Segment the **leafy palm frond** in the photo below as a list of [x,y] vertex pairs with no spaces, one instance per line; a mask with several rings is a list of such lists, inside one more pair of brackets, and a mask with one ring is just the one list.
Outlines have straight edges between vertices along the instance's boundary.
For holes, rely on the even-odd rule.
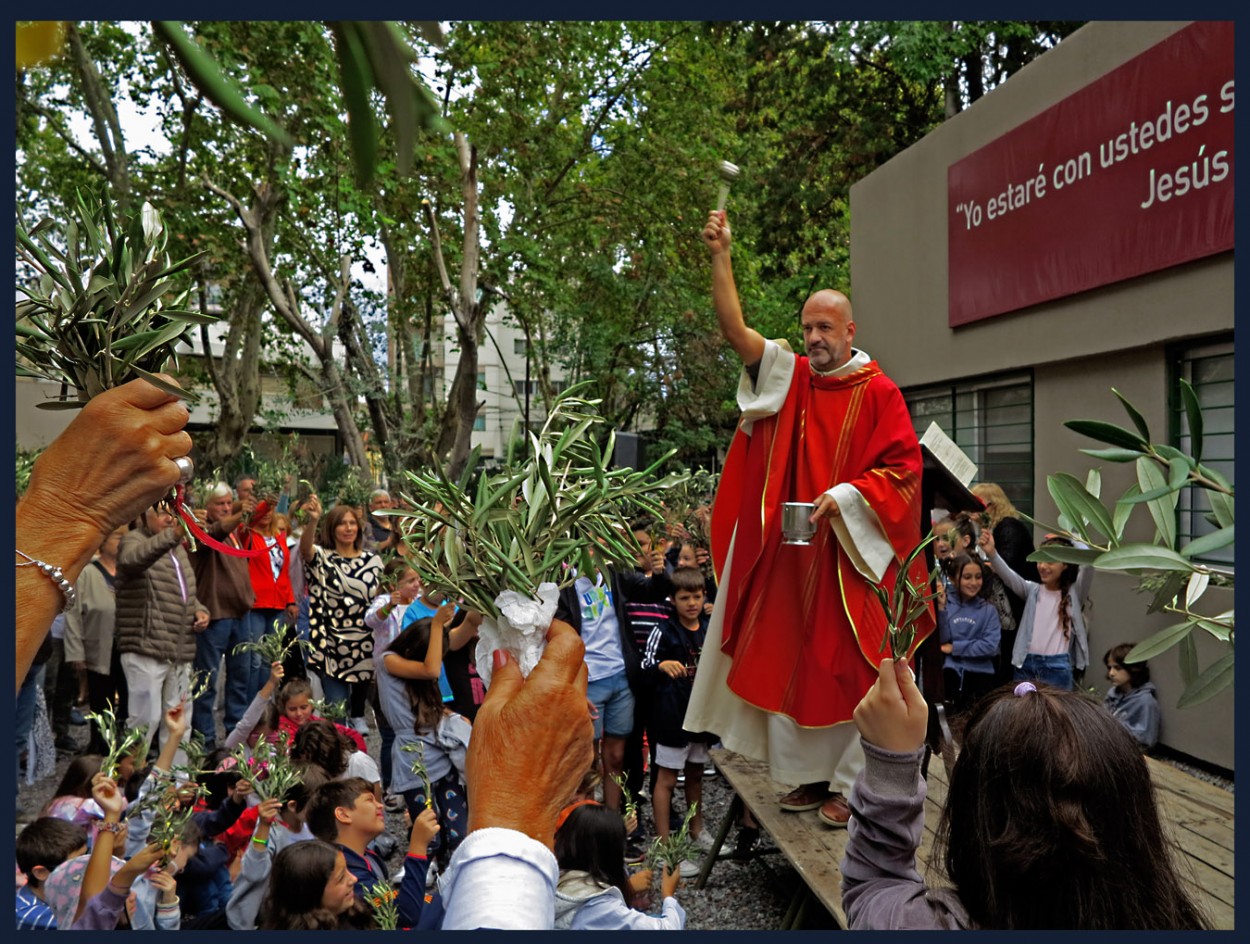
[[497,473],[481,472],[470,495],[471,464],[462,482],[451,482],[437,466],[433,471],[407,472],[408,489],[403,497],[409,508],[383,512],[406,520],[401,529],[410,551],[406,558],[428,589],[465,600],[470,607],[497,618],[496,597],[506,589],[535,596],[539,585],[548,581],[562,587],[571,584],[578,573],[588,574],[606,566],[634,567],[638,549],[628,528],[627,508],[663,518],[660,496],[685,479],[684,474],[655,478],[656,471],[673,453],[667,453],[644,471],[608,467],[616,434],[610,434],[602,447],[594,434],[604,421],[595,409],[599,401],[582,398],[589,382],[568,388],[554,401],[540,433],[530,433],[530,449],[522,456],[512,450]]
[[646,855],[646,863],[653,869],[662,866],[673,872],[679,869],[682,862],[688,860],[695,861],[702,855],[702,849],[689,833],[689,826],[698,809],[698,803],[692,803],[686,810],[680,829],[666,838],[656,837]]
[[260,655],[265,665],[269,666],[276,662],[283,663],[294,650],[301,650],[311,652],[314,648],[310,642],[301,638],[296,634],[287,634],[282,631],[279,619],[275,619],[269,631],[258,640],[240,642],[231,651],[235,654],[254,652]]
[[622,796],[623,816],[627,820],[632,816],[637,817],[637,804],[626,784],[626,780],[624,776],[619,774],[611,774],[611,778],[621,791]]
[[152,377],[174,360],[177,343],[189,339],[195,325],[215,322],[215,317],[186,309],[189,287],[179,290],[178,279],[205,253],[197,253],[174,263],[165,251],[169,235],[157,210],[145,201],[138,216],[128,221],[115,222],[108,202],[79,194],[74,205],[63,210],[63,222],[45,219],[29,230],[17,225],[17,257],[28,275],[19,270],[18,291],[25,299],[16,303],[17,374],[51,381],[75,392],[76,397],[40,403],[45,408],[78,407],[103,391],[141,377],[168,392],[194,401],[194,394]]
[[410,761],[411,771],[421,779],[424,785],[425,793],[425,805],[427,809],[433,808],[432,784],[424,760],[424,745],[420,741],[403,745],[401,750],[406,753],[414,753],[418,755]]
[[349,717],[349,710],[346,701],[330,701],[324,700],[312,700],[311,705],[314,713],[317,717],[340,724],[345,723]]
[[882,640],[881,652],[889,645],[891,657],[895,659],[906,658],[915,638],[915,624],[929,609],[929,604],[938,594],[929,590],[938,580],[940,571],[936,566],[927,576],[923,584],[918,585],[912,582],[909,572],[913,563],[935,536],[930,535],[913,548],[899,567],[896,575],[892,595],[880,583],[870,585],[883,609],[887,620],[887,631]]
[[378,929],[385,930],[396,930],[398,926],[398,908],[396,902],[398,895],[398,891],[389,881],[379,880],[373,884],[366,887],[364,898],[371,911]]
[[100,771],[108,779],[116,779],[118,766],[122,758],[131,755],[146,742],[147,726],[140,726],[128,729],[118,720],[110,701],[100,713],[87,713],[83,716],[90,722],[95,724],[107,748],[107,752],[101,764]]
[[291,760],[284,735],[276,745],[263,738],[258,740],[250,757],[242,745],[236,749],[233,755],[237,764],[237,768],[252,784],[255,792],[260,801],[274,798],[283,800],[290,789],[302,782],[302,769]]

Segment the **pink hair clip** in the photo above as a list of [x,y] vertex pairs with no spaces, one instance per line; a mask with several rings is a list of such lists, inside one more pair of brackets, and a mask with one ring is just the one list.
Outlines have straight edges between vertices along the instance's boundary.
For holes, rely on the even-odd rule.
[[1037,691],[1036,687],[1032,682],[1024,681],[1016,685],[1014,689],[1014,693],[1018,698],[1028,693],[1036,693]]

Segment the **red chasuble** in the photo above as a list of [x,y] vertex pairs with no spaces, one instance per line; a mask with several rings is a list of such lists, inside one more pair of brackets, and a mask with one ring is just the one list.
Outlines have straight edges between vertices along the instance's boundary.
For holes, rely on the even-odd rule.
[[[781,505],[789,500],[810,502],[837,483],[854,485],[878,517],[895,554],[882,583],[891,591],[900,563],[920,541],[921,453],[902,394],[873,361],[842,378],[813,375],[806,357],[799,356],[784,406],[777,415],[754,421],[750,436],[739,429],[730,447],[714,507],[712,525],[713,558],[720,570],[736,527],[731,582],[718,590],[726,598],[722,650],[733,659],[727,681],[732,692],[764,711],[784,713],[802,727],[823,727],[850,720],[855,706],[876,678],[887,621],[878,599],[842,549],[829,524],[823,520],[809,546],[784,545],[781,539]],[[932,611],[917,624],[916,646],[934,630]],[[925,565],[922,557],[912,567],[912,582],[925,581]]]

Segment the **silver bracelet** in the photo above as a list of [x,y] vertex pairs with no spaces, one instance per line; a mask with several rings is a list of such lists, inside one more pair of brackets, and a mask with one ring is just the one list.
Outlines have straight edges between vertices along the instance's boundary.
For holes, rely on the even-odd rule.
[[64,604],[62,611],[73,608],[76,598],[76,589],[65,577],[60,567],[34,558],[15,548],[16,553],[26,559],[27,563],[17,563],[16,567],[26,567],[35,566],[57,585],[64,598]]

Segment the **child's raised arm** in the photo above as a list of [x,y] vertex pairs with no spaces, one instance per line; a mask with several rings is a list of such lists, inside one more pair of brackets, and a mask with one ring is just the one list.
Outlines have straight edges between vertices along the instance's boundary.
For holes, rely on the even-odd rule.
[[866,741],[884,750],[897,753],[909,753],[919,750],[924,742],[929,720],[928,706],[916,685],[914,677],[906,661],[897,661],[887,658],[880,663],[878,679],[855,708],[853,716],[861,737]]
[[185,698],[178,704],[164,712],[162,721],[166,731],[166,738],[154,766],[154,774],[158,769],[161,773],[168,774],[172,769],[174,760],[189,725],[186,710],[186,703]]
[[111,861],[117,833],[126,829],[121,822],[121,814],[125,806],[125,800],[116,782],[99,773],[92,780],[92,797],[105,813],[104,819],[97,827],[97,832],[91,854],[84,872],[74,920],[81,915],[88,901],[103,891],[111,876]]
[[410,660],[388,652],[383,654],[387,671],[396,678],[430,680],[439,678],[442,665],[444,642],[444,628],[450,621],[455,611],[455,604],[449,601],[442,604],[431,620],[430,636],[425,660]]
[[271,663],[269,676],[265,684],[257,694],[245,712],[228,735],[224,745],[227,750],[232,750],[247,740],[260,722],[273,693],[284,677],[284,670],[282,662]]

